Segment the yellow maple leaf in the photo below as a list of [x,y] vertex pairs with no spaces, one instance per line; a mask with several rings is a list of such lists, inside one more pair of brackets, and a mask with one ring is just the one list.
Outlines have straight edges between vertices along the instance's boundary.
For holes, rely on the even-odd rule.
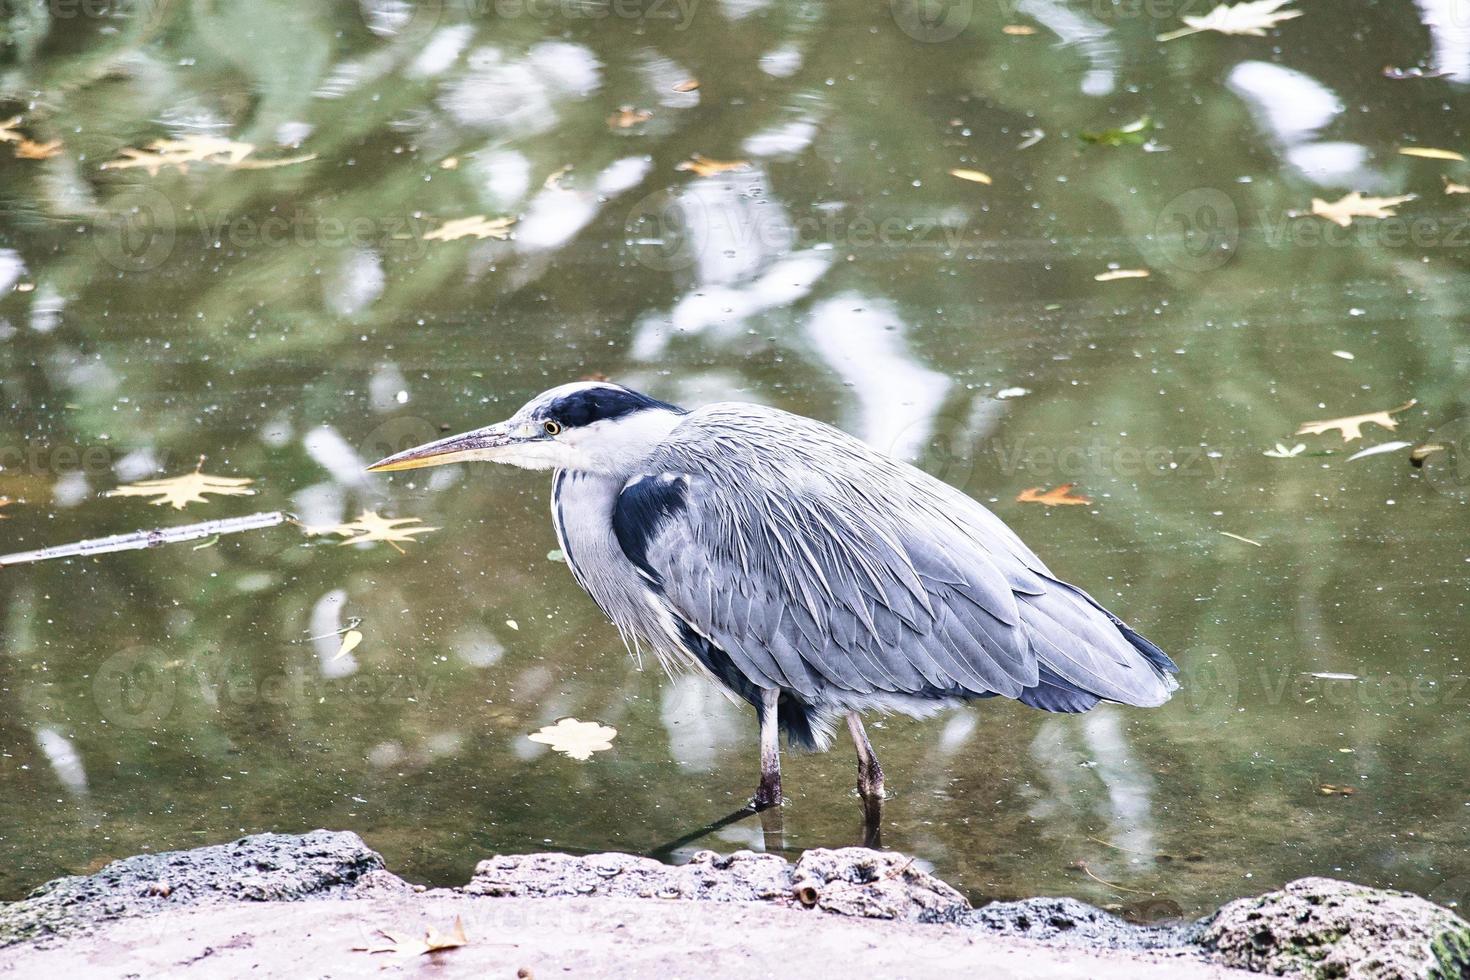
[[607,119],[607,123],[610,129],[628,129],[648,121],[652,116],[652,112],[645,110],[636,110],[632,107],[625,105]]
[[397,542],[416,542],[414,535],[439,530],[438,527],[422,526],[422,521],[417,518],[392,519],[383,517],[374,511],[363,511],[356,519],[342,524],[323,526],[303,526],[303,532],[310,536],[331,534],[343,537],[339,545],[378,542],[385,542],[401,553],[405,553]]
[[504,241],[510,237],[510,230],[517,220],[513,217],[490,219],[486,216],[478,215],[465,218],[450,220],[438,228],[423,235],[423,240],[451,241],[472,236],[478,239],[493,238]]
[[406,957],[412,957],[466,946],[469,941],[465,934],[461,918],[457,916],[452,927],[446,932],[441,932],[432,926],[427,927],[422,938],[410,934],[378,930],[376,934],[384,940],[375,945],[354,947],[358,950],[370,954],[391,953]]
[[1071,490],[1075,487],[1075,483],[1066,483],[1049,490],[1044,491],[1039,487],[1028,488],[1022,491],[1016,498],[1017,502],[1040,503],[1048,506],[1069,505],[1087,505],[1092,503],[1091,498],[1072,494]]
[[532,741],[548,745],[554,750],[574,759],[586,762],[594,752],[610,749],[612,740],[617,734],[617,729],[594,722],[584,722],[571,718],[563,718],[554,725],[545,727],[526,737]]
[[689,160],[680,163],[674,168],[678,171],[692,172],[701,177],[713,176],[724,172],[743,170],[749,168],[749,162],[744,160],[725,161],[715,160],[699,154],[693,154]]
[[188,503],[206,503],[206,494],[229,496],[252,495],[255,491],[247,488],[254,481],[248,478],[217,477],[205,474],[196,468],[194,472],[175,477],[142,481],[106,491],[103,496],[144,497],[155,497],[148,502],[154,505],[168,504],[177,509],[183,509]]
[[1212,31],[1229,35],[1264,36],[1267,29],[1275,27],[1281,22],[1302,16],[1302,10],[1280,10],[1292,0],[1252,0],[1234,5],[1220,4],[1203,16],[1182,16],[1186,28],[1160,35],[1155,39],[1162,42],[1205,31]]
[[1398,422],[1391,416],[1409,409],[1417,403],[1417,399],[1412,399],[1406,403],[1395,408],[1354,416],[1332,419],[1303,422],[1295,434],[1323,434],[1333,429],[1339,430],[1345,442],[1350,442],[1362,437],[1361,427],[1367,423],[1377,424],[1390,430],[1396,429]]
[[157,176],[164,167],[175,167],[182,173],[187,173],[189,164],[197,163],[226,166],[235,169],[265,169],[305,162],[316,158],[314,154],[275,160],[259,160],[247,159],[257,150],[254,144],[233,141],[217,137],[191,135],[176,139],[159,139],[141,149],[123,148],[118,158],[101,164],[102,170],[144,169],[152,176]]
[[62,141],[54,140],[44,143],[34,142],[28,139],[20,139],[14,154],[17,159],[42,160],[51,158],[60,154],[62,147]]
[[971,169],[958,168],[948,170],[949,175],[964,180],[988,185],[992,184],[992,179],[989,175],[977,170]]
[[1324,218],[1343,227],[1348,227],[1356,217],[1383,219],[1397,216],[1393,208],[1416,198],[1413,194],[1391,197],[1366,197],[1355,191],[1331,203],[1319,198],[1312,199],[1311,214]]

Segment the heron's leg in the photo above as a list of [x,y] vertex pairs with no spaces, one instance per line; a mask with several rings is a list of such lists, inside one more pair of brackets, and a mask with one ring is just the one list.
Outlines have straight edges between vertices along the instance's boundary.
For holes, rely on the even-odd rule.
[[858,759],[858,790],[868,808],[880,808],[884,793],[884,777],[881,767],[867,735],[859,714],[855,710],[847,713],[848,728],[854,743]]
[[762,691],[760,709],[761,775],[760,782],[752,803],[758,810],[781,804],[781,796],[778,717],[777,713],[779,690]]

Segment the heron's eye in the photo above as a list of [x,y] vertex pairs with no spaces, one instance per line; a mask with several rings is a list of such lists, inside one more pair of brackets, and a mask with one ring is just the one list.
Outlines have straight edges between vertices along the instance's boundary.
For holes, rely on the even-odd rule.
[[562,425],[558,422],[554,420],[546,420],[543,425],[544,430],[548,435],[555,436],[559,434],[562,430]]

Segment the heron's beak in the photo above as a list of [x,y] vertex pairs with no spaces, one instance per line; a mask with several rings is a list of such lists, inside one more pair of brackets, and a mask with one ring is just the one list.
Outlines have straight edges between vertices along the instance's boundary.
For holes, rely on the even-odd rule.
[[457,435],[451,436],[402,451],[371,464],[366,469],[371,472],[385,472],[421,468],[475,460],[494,460],[496,450],[522,443],[526,440],[515,432],[509,424],[501,423]]

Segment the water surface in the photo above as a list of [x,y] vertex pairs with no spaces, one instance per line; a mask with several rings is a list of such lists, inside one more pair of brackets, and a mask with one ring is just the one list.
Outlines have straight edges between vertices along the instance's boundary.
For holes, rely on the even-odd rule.
[[[376,478],[360,464],[406,445],[498,419],[550,384],[602,373],[685,405],[738,397],[827,419],[944,477],[990,505],[1049,561],[1176,656],[1185,687],[1166,708],[1054,716],[995,700],[922,722],[889,718],[871,731],[892,789],[884,838],[977,897],[1064,893],[1148,915],[1203,908],[1311,873],[1470,899],[1467,580],[1467,207],[1465,163],[1400,156],[1403,145],[1465,150],[1470,40],[1434,2],[1315,4],[1265,37],[1154,39],[1200,8],[1090,2],[832,4],[730,0],[611,7],[595,3],[143,3],[81,11],[25,6],[0,22],[0,115],[35,143],[62,143],[48,160],[0,158],[0,496],[0,552],[278,508],[320,525],[374,510],[440,527],[414,544],[341,547],[288,526],[215,542],[0,570],[0,898],[139,850],[186,847],[264,830],[355,829],[414,881],[457,884],[490,851],[653,849],[739,806],[756,781],[755,719],[700,681],[639,668],[557,560],[545,475],[462,467]],[[852,756],[845,749],[786,760],[785,848],[859,841]],[[313,159],[271,168],[102,168],[128,148],[191,135],[253,144],[250,160]],[[257,493],[174,510],[100,494],[124,482],[191,471],[201,455],[208,473],[254,478]],[[616,726],[615,748],[580,764],[525,738],[566,715]],[[1338,227],[1299,213],[1349,192],[1414,196],[1394,218]],[[1395,408],[1398,428],[1294,438],[1299,422]],[[511,239],[425,240],[448,220],[516,217]],[[1433,439],[1452,448],[1416,470],[1404,450],[1348,461],[1360,447]],[[1015,502],[1021,490],[1067,483],[1094,503],[1057,509]],[[753,820],[691,846],[769,846]],[[1142,141],[1080,139],[1149,117]],[[695,156],[747,165],[707,177],[678,167]],[[334,632],[360,618],[363,644],[339,659]],[[1095,279],[1109,270],[1150,269],[1149,278]],[[955,167],[985,172],[990,185],[950,177]],[[1435,77],[1387,79],[1385,63]]]

